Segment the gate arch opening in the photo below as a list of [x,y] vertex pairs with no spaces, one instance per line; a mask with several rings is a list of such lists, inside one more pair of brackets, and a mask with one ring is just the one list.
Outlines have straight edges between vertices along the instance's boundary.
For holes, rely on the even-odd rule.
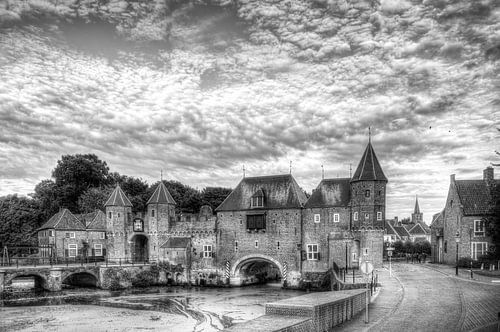
[[132,237],[131,242],[131,249],[132,261],[137,262],[142,262],[147,261],[149,257],[148,246],[148,237],[142,234],[137,234]]
[[96,277],[92,274],[88,272],[77,272],[69,275],[65,278],[62,281],[62,285],[68,287],[77,287],[92,288],[96,288],[98,285],[98,281]]
[[270,257],[262,255],[255,256],[247,256],[237,261],[232,270],[232,274],[234,278],[238,279],[237,283],[241,285],[260,284],[270,283],[282,285],[283,281],[283,269],[280,263],[274,259]]

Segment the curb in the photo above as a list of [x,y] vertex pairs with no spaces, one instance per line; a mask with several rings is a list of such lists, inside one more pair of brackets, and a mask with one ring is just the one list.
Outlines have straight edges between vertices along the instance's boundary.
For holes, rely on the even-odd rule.
[[500,285],[500,283],[491,281],[490,282],[482,281],[471,279],[464,278],[459,276],[457,277],[456,275],[445,272],[439,269],[433,267],[426,264],[427,265],[421,265],[424,267],[440,273],[445,275],[451,278],[453,278],[457,280],[460,280],[475,283],[487,285]]

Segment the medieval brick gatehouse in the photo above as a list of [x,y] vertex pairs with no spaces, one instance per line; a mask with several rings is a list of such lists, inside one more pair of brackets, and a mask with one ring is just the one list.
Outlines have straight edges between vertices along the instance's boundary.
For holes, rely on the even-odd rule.
[[[207,283],[229,281],[234,285],[248,284],[266,280],[276,280],[296,287],[302,280],[314,279],[330,270],[345,267],[358,267],[361,261],[368,260],[380,267],[382,260],[383,241],[387,179],[384,174],[370,141],[352,178],[332,179],[323,179],[308,199],[291,174],[270,176],[244,177],[218,208],[215,216],[209,206],[203,206],[199,214],[177,215],[175,211],[176,203],[161,181],[147,203],[145,212],[133,213],[131,202],[121,188],[117,186],[105,204],[105,212],[96,212],[93,221],[85,221],[91,217],[75,216],[65,209],[53,217],[38,232],[40,243],[56,243],[57,255],[67,257],[76,247],[76,256],[89,248],[82,245],[92,239],[92,243],[103,250],[88,252],[93,256],[99,254],[112,261],[167,261],[173,264],[181,264],[186,272],[172,277],[178,282]],[[68,240],[62,241],[68,230],[72,231]]]
[[358,266],[361,260],[369,260],[379,267],[382,261],[386,190],[387,181],[370,141],[352,179],[323,179],[308,200],[291,174],[284,175],[243,178],[234,190],[216,210],[220,237],[218,249],[219,263],[225,263],[233,284],[249,283],[254,281],[255,275],[273,276],[278,274],[290,285],[297,285],[301,279],[309,279],[332,268]]

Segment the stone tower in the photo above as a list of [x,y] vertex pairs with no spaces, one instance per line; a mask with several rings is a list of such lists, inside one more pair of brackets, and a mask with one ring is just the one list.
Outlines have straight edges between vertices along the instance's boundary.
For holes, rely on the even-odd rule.
[[420,212],[420,210],[418,200],[418,196],[416,196],[416,199],[414,211],[411,215],[411,222],[414,223],[421,223],[423,220],[423,213]]
[[368,227],[383,229],[385,217],[386,185],[388,181],[383,172],[372,146],[370,139],[359,164],[350,182],[351,186],[352,228]]
[[158,259],[159,250],[160,246],[167,240],[170,229],[175,220],[175,207],[176,203],[162,181],[159,184],[150,198],[147,203],[146,231],[149,235],[150,240],[149,243],[149,258],[153,260]]
[[128,241],[132,220],[132,205],[130,201],[119,185],[117,185],[105,204],[106,214],[106,228],[108,235],[108,243],[107,258],[111,260],[128,259],[130,254],[129,251]]

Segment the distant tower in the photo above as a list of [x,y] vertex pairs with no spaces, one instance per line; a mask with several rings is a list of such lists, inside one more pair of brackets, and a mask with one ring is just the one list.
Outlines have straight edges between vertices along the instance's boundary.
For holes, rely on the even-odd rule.
[[371,137],[359,164],[351,180],[351,196],[352,218],[352,224],[354,228],[365,227],[380,228],[384,227],[386,199],[386,185],[388,181],[382,170],[371,143]]
[[414,211],[411,215],[411,219],[412,223],[419,223],[423,222],[423,213],[420,212],[420,210],[418,200],[418,196],[416,196],[415,206]]
[[129,258],[130,253],[128,244],[129,226],[131,224],[132,214],[132,205],[130,201],[119,185],[118,184],[105,203],[106,217],[106,229],[110,236],[108,236],[108,244],[107,255],[109,259],[113,260],[118,259]]
[[158,256],[159,248],[167,239],[171,224],[175,222],[175,207],[176,203],[162,181],[161,180],[147,203],[147,212],[145,230],[150,235],[149,248],[149,255],[150,259],[156,259]]

